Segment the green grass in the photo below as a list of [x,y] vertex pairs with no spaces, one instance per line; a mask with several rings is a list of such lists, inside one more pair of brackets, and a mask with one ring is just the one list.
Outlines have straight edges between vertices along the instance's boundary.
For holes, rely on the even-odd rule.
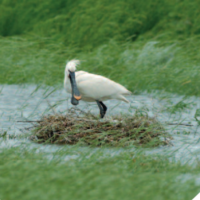
[[161,2],[157,0],[139,1],[109,1],[93,2],[90,0],[84,0],[68,1],[60,0],[56,2],[49,0],[42,2],[33,0],[27,1],[20,0],[16,2],[9,0],[1,0],[0,17],[0,35],[5,36],[0,39],[0,68],[1,72],[0,77],[0,83],[17,84],[26,83],[57,85],[61,86],[63,81],[64,68],[66,61],[75,58],[83,60],[80,69],[95,73],[104,75],[124,85],[134,92],[160,90],[187,95],[200,95],[199,83],[200,42],[200,16],[198,10],[199,6],[199,2],[186,0],[182,1],[165,0]]
[[[111,156],[111,154],[103,152],[106,149],[99,150],[95,152],[91,149],[86,150],[74,148],[63,149],[53,154],[50,160],[46,158],[46,154],[40,152],[39,154],[32,150],[32,151],[15,147],[1,152],[0,157],[0,198],[3,199],[53,199],[110,199],[133,199],[178,200],[185,200],[192,199],[199,191],[199,186],[195,184],[195,178],[199,173],[199,166],[193,167],[186,165],[182,166],[180,163],[170,162],[164,157],[150,156],[145,156],[140,153],[129,153],[128,149],[117,156]],[[66,155],[79,155],[79,159],[72,159],[69,161],[63,161]],[[186,174],[190,174],[192,178],[186,181],[180,181],[180,177]]]
[[57,43],[52,39],[48,38],[18,37],[10,37],[8,38],[0,38],[0,68],[1,72],[0,77],[0,83],[14,84],[29,83],[41,85],[49,85],[62,87],[64,75],[64,70],[66,61],[75,58],[82,60],[82,63],[78,70],[84,70],[89,72],[103,75],[116,81],[127,87],[135,93],[142,91],[163,90],[169,92],[187,95],[200,95],[200,89],[198,86],[200,83],[199,75],[200,77],[199,65],[200,59],[198,46],[200,45],[199,41],[199,37],[189,39],[182,42],[175,41],[171,42],[158,42],[150,41],[143,42],[139,40],[133,43],[127,42],[122,45],[113,40],[106,45],[103,45],[91,51],[82,51],[78,48],[66,47],[61,42]]
[[134,41],[145,34],[150,38],[163,34],[165,39],[170,40],[177,38],[181,40],[190,37],[194,37],[200,33],[200,26],[199,1],[181,0],[165,0],[161,1],[157,0],[149,0],[145,1],[129,0],[124,1],[118,0],[107,1],[105,0],[94,2],[91,0],[75,0],[77,1],[69,0],[68,1],[62,0],[55,1],[51,0],[44,1],[34,0],[25,1],[21,0],[16,1],[10,0],[0,0],[0,6],[0,35],[7,36],[20,35],[29,33],[46,37],[53,37],[55,40],[63,42],[67,46],[76,46],[89,49],[94,48],[102,44],[106,44],[111,38],[124,43],[126,40]]
[[[130,0],[123,1],[117,0],[107,1],[103,0],[96,2],[89,0],[60,0],[56,1],[50,0],[43,1],[35,0],[24,1],[0,0],[0,84],[27,84],[48,85],[61,88],[63,83],[65,65],[67,60],[75,58],[82,61],[79,69],[106,76],[122,84],[135,93],[157,90],[170,92],[185,95],[200,95],[200,65],[200,35],[200,25],[199,2],[187,0],[150,0],[146,1]],[[199,166],[182,165],[178,162],[154,155],[146,157],[142,154],[132,153],[127,149],[115,157],[105,153],[106,149],[81,148],[76,146],[59,150],[53,154],[52,159],[48,159],[48,155],[24,148],[0,149],[0,200],[15,199],[122,199],[186,200],[191,199],[199,192],[199,186],[195,185],[195,180],[182,181],[182,175],[188,174],[198,177],[199,173]],[[175,106],[165,108],[172,113],[192,106],[180,101]],[[65,155],[79,154],[79,159],[64,161]],[[1,137],[6,139],[6,131]],[[42,146],[45,150],[47,146]]]
[[100,2],[94,2],[90,0],[84,0],[68,1],[60,0],[56,2],[49,0],[42,2],[36,0],[24,1],[0,0],[0,33],[3,37],[0,40],[0,68],[1,72],[0,77],[0,83],[16,84],[27,83],[54,85],[62,85],[64,68],[66,61],[75,58],[83,60],[80,69],[99,74],[104,75],[124,85],[134,92],[160,90],[187,95],[200,95],[199,83],[199,67],[200,59],[199,40],[200,26],[199,1],[181,0],[165,0],[161,2],[159,0],[137,1],[123,1],[118,0],[108,2],[104,0]]

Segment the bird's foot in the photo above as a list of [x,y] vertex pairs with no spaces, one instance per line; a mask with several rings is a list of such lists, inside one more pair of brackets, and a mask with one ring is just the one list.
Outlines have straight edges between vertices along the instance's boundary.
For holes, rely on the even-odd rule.
[[104,117],[106,113],[107,112],[102,112],[104,111],[100,112],[100,117],[103,118],[104,118]]

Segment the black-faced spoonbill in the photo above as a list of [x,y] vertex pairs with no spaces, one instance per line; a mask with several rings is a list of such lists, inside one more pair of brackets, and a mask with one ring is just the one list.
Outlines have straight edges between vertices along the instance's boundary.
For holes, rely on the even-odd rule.
[[76,73],[76,66],[81,63],[80,62],[79,60],[72,60],[67,63],[65,70],[64,87],[68,93],[72,94],[71,103],[74,105],[78,105],[80,99],[81,100],[89,102],[94,102],[96,101],[98,106],[100,110],[100,115],[102,119],[106,113],[107,109],[106,105],[102,102],[110,99],[115,99],[123,101],[127,103],[129,103],[129,101],[122,95],[129,95],[132,93],[129,91],[123,86],[105,77],[83,71],[77,71]]

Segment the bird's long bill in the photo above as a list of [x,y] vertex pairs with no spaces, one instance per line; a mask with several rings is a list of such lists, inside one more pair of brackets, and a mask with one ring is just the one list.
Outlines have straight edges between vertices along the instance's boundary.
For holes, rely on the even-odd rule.
[[73,105],[78,105],[79,102],[78,102],[81,98],[81,97],[80,93],[77,87],[75,76],[75,72],[68,72],[70,73],[69,76],[71,84],[72,91],[72,95],[71,102]]

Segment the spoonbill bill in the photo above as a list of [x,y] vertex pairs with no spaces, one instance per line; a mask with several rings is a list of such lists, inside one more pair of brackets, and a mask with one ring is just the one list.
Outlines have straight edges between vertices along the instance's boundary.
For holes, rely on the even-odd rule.
[[107,109],[106,105],[102,102],[111,99],[115,99],[123,101],[127,103],[129,103],[129,101],[122,95],[129,95],[132,93],[123,86],[103,76],[90,73],[83,71],[76,71],[76,67],[80,64],[80,60],[70,60],[66,65],[65,71],[64,86],[65,90],[72,95],[71,99],[71,103],[74,105],[78,105],[80,99],[84,100],[82,101],[92,102],[96,102],[99,108],[101,119],[105,116]]

